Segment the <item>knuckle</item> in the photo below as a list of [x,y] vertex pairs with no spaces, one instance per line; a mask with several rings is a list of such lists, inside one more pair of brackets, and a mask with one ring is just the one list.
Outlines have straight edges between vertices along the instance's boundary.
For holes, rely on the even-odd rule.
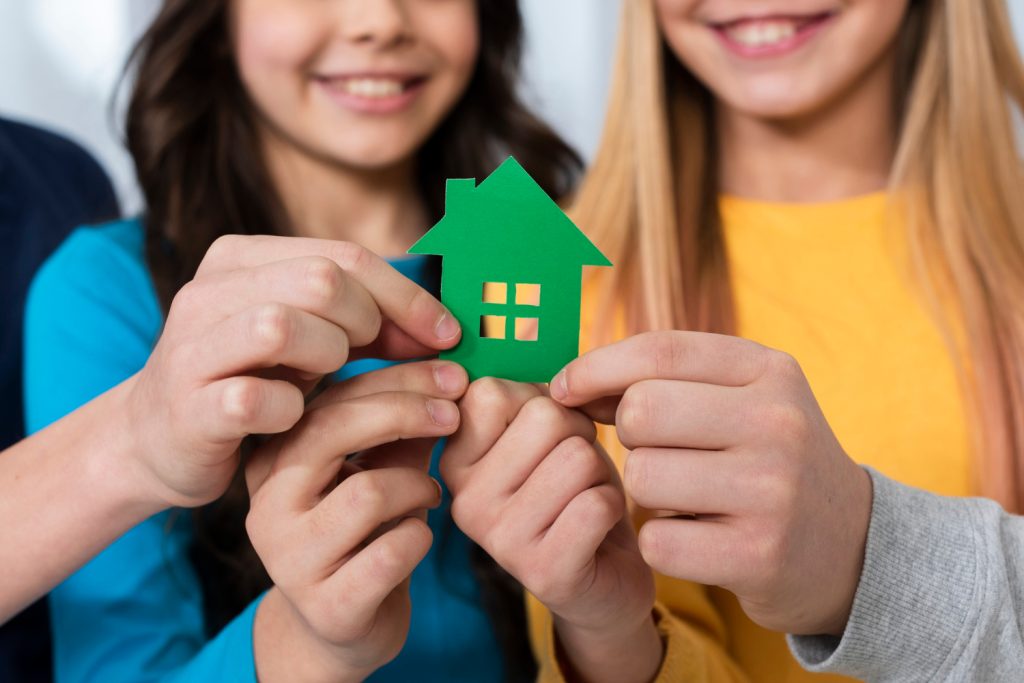
[[590,489],[583,494],[585,497],[581,516],[588,527],[597,528],[606,528],[617,522],[624,512],[625,502],[621,493],[611,486],[601,486],[603,487]]
[[763,409],[762,422],[765,433],[772,436],[775,440],[785,444],[800,445],[806,443],[810,435],[811,428],[809,419],[803,409],[793,403],[785,402],[768,403]]
[[638,546],[642,556],[647,564],[655,568],[665,566],[665,561],[667,554],[667,525],[659,520],[653,520],[646,523],[640,528],[637,538]]
[[802,370],[799,363],[794,356],[785,352],[765,347],[766,361],[765,359],[766,368],[771,372],[783,377],[789,377],[802,374]]
[[253,378],[245,377],[236,377],[226,385],[221,398],[221,406],[224,416],[238,423],[247,423],[258,415],[263,401],[262,388],[259,382]]
[[220,236],[212,243],[203,260],[203,264],[207,267],[215,266],[240,248],[242,239],[237,235],[229,234]]
[[354,474],[340,484],[348,489],[348,502],[355,509],[364,510],[371,516],[380,514],[385,506],[387,499],[387,487],[378,475],[378,471],[368,470]]
[[647,432],[653,425],[653,404],[649,392],[643,383],[639,383],[630,386],[624,393],[617,410],[616,421],[616,426],[620,436],[624,443],[637,443],[637,437]]
[[647,350],[653,366],[655,377],[673,376],[684,360],[685,350],[682,338],[679,334],[668,332],[651,332],[646,339]]
[[333,259],[342,269],[348,272],[364,272],[372,264],[372,255],[367,249],[353,242],[339,241],[331,245]]
[[177,343],[171,343],[162,348],[161,351],[167,354],[167,359],[171,366],[175,371],[184,373],[191,372],[195,366],[194,360],[199,356],[200,344],[197,340],[188,339]]
[[770,528],[753,536],[748,542],[748,546],[750,554],[749,561],[751,565],[774,573],[783,569],[787,554],[787,537],[780,529]]
[[256,341],[267,351],[273,353],[279,352],[285,349],[294,333],[294,318],[289,308],[283,304],[275,303],[268,303],[260,306],[256,313],[253,328],[253,335]]
[[549,429],[559,426],[564,420],[567,414],[566,410],[553,400],[545,396],[536,396],[529,399],[523,406],[520,413],[525,420],[539,427]]
[[769,501],[772,510],[777,514],[785,513],[791,507],[797,496],[797,483],[783,472],[776,470],[760,474],[756,485],[760,500]]
[[303,281],[306,291],[316,305],[323,305],[329,303],[342,296],[346,285],[346,276],[340,267],[330,259],[322,257],[311,257],[306,264]]
[[626,458],[623,468],[623,483],[626,489],[632,496],[641,498],[645,495],[650,483],[651,454],[647,449],[639,448],[630,452]]
[[410,536],[408,547],[412,548],[415,556],[425,553],[430,546],[433,540],[433,533],[429,526],[424,520],[417,518],[411,518],[406,524],[407,532]]
[[560,462],[560,469],[567,472],[578,472],[585,476],[588,480],[592,479],[604,469],[603,463],[590,442],[577,434],[562,441],[555,449]]
[[338,529],[351,523],[351,517],[339,512],[336,505],[331,505],[327,499],[305,514],[306,531],[314,542],[327,540],[336,535]]
[[399,544],[394,542],[390,543],[382,543],[366,550],[371,553],[370,562],[374,573],[378,575],[392,575],[398,572],[403,566],[405,562],[407,554]]
[[434,310],[438,305],[437,299],[427,291],[418,286],[409,288],[408,295],[405,299],[405,308],[411,311],[421,312]]
[[505,383],[501,380],[491,377],[485,377],[472,382],[469,386],[462,401],[467,410],[473,412],[479,412],[485,415],[503,411],[508,404],[510,399]]
[[377,339],[383,326],[383,317],[377,305],[374,304],[367,307],[367,319],[364,321],[365,325],[364,329],[358,330],[352,333],[354,334],[358,333],[357,341],[362,345],[368,344]]
[[174,312],[179,314],[197,310],[201,307],[202,291],[204,287],[195,280],[191,280],[181,287],[175,295],[171,303],[170,312]]

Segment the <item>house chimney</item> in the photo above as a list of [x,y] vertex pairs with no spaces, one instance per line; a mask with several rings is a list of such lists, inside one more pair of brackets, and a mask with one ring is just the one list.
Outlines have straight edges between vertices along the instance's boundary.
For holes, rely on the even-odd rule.
[[452,207],[458,203],[463,203],[467,202],[470,195],[475,188],[476,184],[474,179],[448,179],[446,183],[446,208]]

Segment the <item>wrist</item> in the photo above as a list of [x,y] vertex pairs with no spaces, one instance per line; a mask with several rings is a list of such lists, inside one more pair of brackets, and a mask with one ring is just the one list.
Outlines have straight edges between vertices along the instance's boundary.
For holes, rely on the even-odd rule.
[[318,636],[286,596],[276,587],[270,590],[257,609],[253,630],[253,646],[258,680],[262,683],[273,683],[280,681],[303,683],[360,683],[371,674],[373,670],[362,670],[351,666],[344,658],[338,648]]
[[846,556],[836,564],[834,574],[837,580],[833,590],[832,608],[823,617],[823,626],[815,632],[841,637],[845,631],[862,574],[874,492],[870,474],[860,466],[856,466],[856,473],[848,480],[852,483],[848,488],[851,497],[849,511],[843,517],[848,520],[849,526],[839,550],[846,552]]
[[652,610],[638,623],[619,624],[609,628],[596,629],[576,626],[555,616],[554,625],[559,658],[570,679],[596,683],[607,681],[647,683],[656,677],[664,656],[664,644],[658,632]]
[[169,477],[184,460],[188,454],[184,447],[174,441],[174,436],[168,428],[168,415],[170,411],[165,397],[154,397],[146,395],[153,380],[144,376],[145,368],[118,387],[118,398],[122,404],[118,414],[121,418],[121,429],[130,447],[124,464],[126,476],[132,483],[138,499],[143,503],[161,510],[174,507],[194,507],[206,501],[193,499],[174,488],[169,482]]
[[98,437],[87,441],[99,445],[81,459],[86,469],[84,480],[101,496],[107,500],[114,515],[130,520],[127,528],[171,506],[159,492],[142,459],[144,446],[139,433],[141,426],[135,418],[132,408],[132,390],[135,380],[134,376],[95,399],[82,413],[81,419],[99,432]]

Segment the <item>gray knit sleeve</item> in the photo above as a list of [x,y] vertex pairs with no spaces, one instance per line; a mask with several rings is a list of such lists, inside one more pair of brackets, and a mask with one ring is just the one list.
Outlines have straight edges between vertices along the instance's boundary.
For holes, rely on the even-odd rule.
[[871,681],[1024,681],[1024,517],[1008,515],[994,502],[982,499],[946,498],[899,484],[869,469],[875,488],[863,570],[846,630],[841,638],[826,636],[789,636],[789,646],[800,663],[810,671],[839,673]]

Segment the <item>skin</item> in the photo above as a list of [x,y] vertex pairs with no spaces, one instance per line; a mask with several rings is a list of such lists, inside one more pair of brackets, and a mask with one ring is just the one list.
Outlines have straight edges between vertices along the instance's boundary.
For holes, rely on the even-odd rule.
[[[429,225],[415,178],[416,153],[460,99],[474,71],[479,51],[476,2],[467,0],[236,0],[231,5],[232,45],[240,76],[257,115],[264,157],[292,223],[300,235],[348,240],[384,256],[401,256]],[[247,530],[277,586],[257,610],[253,638],[260,681],[360,679],[396,655],[408,629],[408,575],[430,545],[423,525],[400,519],[434,503],[423,499],[425,473],[388,472],[378,464],[369,474],[344,479],[338,492],[367,479],[392,507],[375,508],[375,524],[346,512],[347,494],[330,495],[309,510],[308,482],[271,475],[265,482],[249,477],[254,503]],[[421,78],[419,94],[404,109],[368,112],[339,99],[336,89],[344,76],[397,74]],[[395,410],[367,410],[359,425],[367,430],[363,445],[343,442],[341,430],[319,430],[334,448],[320,467],[336,467],[345,448],[361,450],[376,438],[380,443],[396,438]],[[322,544],[307,542],[316,529],[317,510],[325,510],[347,535]],[[410,423],[405,447],[422,456],[420,437],[438,437],[437,428],[423,432]],[[393,535],[406,541],[401,559],[394,550],[369,551]],[[357,554],[355,545],[364,544],[373,529],[387,523],[399,524]],[[365,593],[366,600],[354,616],[343,611],[350,595]],[[295,460],[298,452],[283,446],[279,458]],[[317,434],[316,423],[298,429]],[[424,410],[409,410],[423,419]],[[314,447],[307,457],[319,457]]]
[[459,404],[463,426],[449,441],[441,460],[441,472],[453,496],[452,517],[461,529],[552,611],[564,668],[580,680],[624,683],[653,680],[662,657],[662,646],[652,618],[654,585],[652,573],[641,557],[632,525],[627,515],[621,481],[612,462],[597,443],[594,425],[585,414],[559,406],[538,386],[488,378],[475,381]]
[[[719,153],[719,186],[725,193],[753,199],[782,202],[814,202],[834,200],[885,189],[895,147],[896,127],[893,85],[896,39],[910,0],[655,0],[659,25],[674,56],[714,94]],[[739,58],[725,47],[707,23],[776,15],[812,15],[826,11],[837,13],[830,25],[797,51],[769,59],[752,60]]]
[[12,615],[60,581],[127,530],[157,512],[175,506],[198,506],[216,499],[226,490],[238,465],[240,440],[249,435],[285,432],[303,416],[304,394],[325,374],[355,356],[414,357],[454,345],[460,334],[452,316],[429,293],[394,272],[385,262],[356,245],[311,239],[234,236],[220,239],[208,252],[194,280],[175,297],[164,331],[146,366],[137,374],[75,412],[3,453],[0,459],[0,516],[7,520],[32,518],[33,523],[0,525],[0,558],[6,568],[0,602],[0,621]]
[[[240,76],[260,121],[264,150],[276,186],[300,235],[349,239],[385,256],[400,255],[427,227],[425,212],[415,182],[415,154],[460,99],[473,73],[479,49],[475,0],[235,0],[232,4],[232,41]],[[376,114],[354,111],[332,98],[328,84],[342,75],[411,73],[427,80],[412,105],[397,112]]]
[[[437,437],[451,434],[459,425],[459,412],[452,400],[461,397],[469,380],[459,365],[431,362],[393,366],[334,386],[319,396],[293,431],[263,446],[245,466],[252,504],[246,523],[251,539],[275,585],[259,607],[264,616],[253,632],[259,680],[360,681],[396,656],[404,643],[410,622],[409,575],[430,549],[432,537],[424,511],[441,503],[441,486],[427,474],[431,450]],[[283,648],[290,656],[275,656]]]
[[846,623],[861,568],[872,495],[869,476],[847,456],[829,428],[796,361],[788,355],[739,338],[691,332],[668,331],[643,334],[594,351],[572,362],[552,381],[551,394],[565,406],[579,407],[599,421],[615,425],[618,437],[630,451],[623,475],[627,492],[642,507],[666,512],[642,525],[638,541],[644,559],[660,573],[699,583],[722,586],[735,593],[748,616],[765,628],[795,633],[841,633]]
[[[826,422],[797,362],[787,355],[744,340],[708,334],[672,331],[645,334],[586,354],[569,365],[551,384],[552,398],[615,426],[619,438],[629,450],[624,475],[626,492],[642,506],[662,512],[639,529],[639,546],[646,561],[660,573],[732,590],[753,621],[780,632],[842,634],[847,620],[862,564],[872,494],[869,476],[846,455]],[[895,147],[894,92],[895,38],[908,6],[906,0],[656,0],[658,22],[673,53],[714,94],[721,191],[747,198],[779,202],[825,201],[884,189]],[[770,58],[744,60],[727,49],[707,24],[749,17],[819,13],[835,11],[831,24],[797,50]]]

